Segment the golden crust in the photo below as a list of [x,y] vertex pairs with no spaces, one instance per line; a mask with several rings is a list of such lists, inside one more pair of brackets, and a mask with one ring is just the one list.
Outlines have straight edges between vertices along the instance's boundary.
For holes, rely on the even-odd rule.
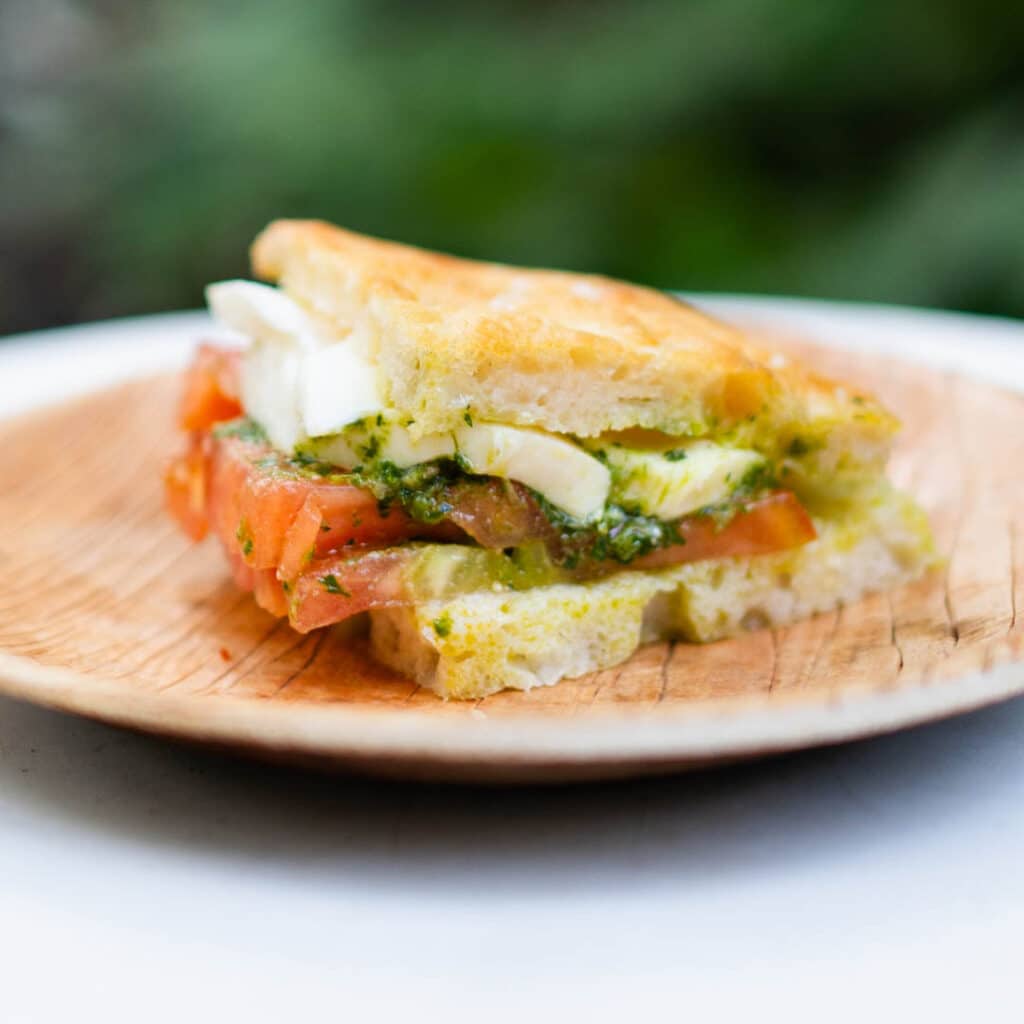
[[370,331],[389,405],[413,418],[418,433],[442,432],[458,426],[468,407],[479,418],[585,436],[640,426],[679,435],[735,431],[765,449],[810,426],[813,432],[842,435],[842,450],[886,443],[896,424],[867,396],[813,376],[790,364],[781,366],[737,330],[664,293],[594,275],[518,268],[461,259],[363,236],[320,222],[276,221],[259,236],[251,249],[254,271],[346,330],[358,325]]

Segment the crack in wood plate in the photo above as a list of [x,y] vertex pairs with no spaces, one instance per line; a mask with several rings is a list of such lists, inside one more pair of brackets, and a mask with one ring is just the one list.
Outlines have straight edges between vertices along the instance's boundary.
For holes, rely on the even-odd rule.
[[257,608],[231,584],[214,541],[191,547],[162,511],[158,466],[178,442],[171,427],[177,382],[169,376],[134,382],[8,422],[0,427],[0,563],[7,584],[0,593],[0,692],[133,728],[233,748],[256,756],[413,777],[493,782],[624,776],[700,765],[869,735],[989,703],[1023,691],[1021,604],[1024,408],[1022,397],[947,372],[785,341],[814,366],[873,388],[905,421],[890,474],[924,504],[948,564],[919,582],[783,629],[763,630],[708,646],[656,643],[616,668],[525,693],[507,692],[474,703],[444,702],[370,660],[363,640],[336,629],[301,636]]

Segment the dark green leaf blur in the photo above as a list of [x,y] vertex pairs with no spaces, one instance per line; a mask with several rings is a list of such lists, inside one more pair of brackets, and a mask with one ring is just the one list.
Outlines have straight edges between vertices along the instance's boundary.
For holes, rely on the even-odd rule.
[[342,0],[267,2],[1,0],[0,22],[0,332],[199,305],[205,281],[246,273],[246,245],[265,222],[279,216],[322,217],[359,230],[477,257],[605,272],[669,288],[794,294],[908,303],[1024,316],[1024,5],[996,0],[866,3],[861,0],[733,0],[485,3]]

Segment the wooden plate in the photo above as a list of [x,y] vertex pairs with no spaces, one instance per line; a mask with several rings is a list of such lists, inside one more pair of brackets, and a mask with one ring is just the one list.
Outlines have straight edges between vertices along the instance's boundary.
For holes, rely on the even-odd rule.
[[0,692],[154,733],[226,746],[259,756],[405,776],[496,781],[613,777],[676,769],[864,736],[965,710],[1024,691],[1021,628],[1015,612],[1022,597],[1024,405],[1020,397],[951,373],[812,347],[805,359],[874,388],[905,420],[892,474],[927,507],[949,568],[916,584],[779,631],[763,631],[708,646],[661,644],[648,647],[617,669],[525,693],[504,693],[473,704],[443,702],[371,662],[361,642],[327,630],[303,637],[263,613],[228,581],[213,542],[190,548],[162,513],[157,466],[177,442],[170,425],[176,385],[170,375],[126,384],[0,426],[0,564],[6,584],[0,594]]

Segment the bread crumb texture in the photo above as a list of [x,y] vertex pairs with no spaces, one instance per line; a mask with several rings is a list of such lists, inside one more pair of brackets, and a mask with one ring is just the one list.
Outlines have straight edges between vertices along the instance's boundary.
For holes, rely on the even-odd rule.
[[868,394],[812,374],[741,332],[666,293],[594,275],[521,268],[467,260],[363,236],[321,222],[275,221],[258,237],[251,252],[255,274],[277,284],[312,313],[334,324],[341,337],[354,330],[368,338],[387,405],[409,420],[414,437],[457,430],[469,405],[478,419],[586,437],[638,427],[676,436],[716,436],[778,459],[793,447],[827,449],[824,460],[852,460],[876,470],[886,457],[897,422]]

